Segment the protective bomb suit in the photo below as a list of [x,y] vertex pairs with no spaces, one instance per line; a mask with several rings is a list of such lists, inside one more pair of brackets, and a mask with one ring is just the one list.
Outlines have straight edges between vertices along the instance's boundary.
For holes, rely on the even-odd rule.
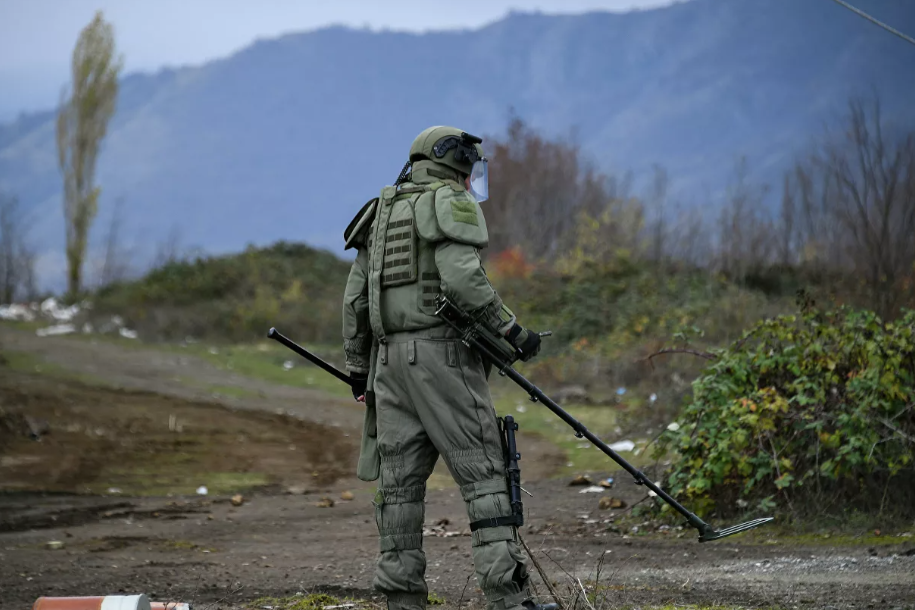
[[465,500],[472,531],[472,551],[478,582],[493,610],[530,607],[529,579],[509,501],[501,439],[482,358],[458,341],[454,332],[435,315],[437,295],[445,294],[466,311],[483,313],[488,323],[531,358],[539,351],[540,335],[520,327],[492,287],[481,264],[480,250],[488,245],[487,227],[479,201],[487,196],[486,163],[480,139],[448,126],[425,129],[412,144],[409,161],[396,185],[383,188],[378,198],[367,203],[345,231],[346,247],[358,250],[344,293],[343,330],[347,369],[357,386],[355,397],[365,388],[366,415],[357,475],[365,481],[380,479],[374,502],[381,547],[373,586],[387,596],[389,610],[424,609],[427,600],[426,561],[422,546],[426,482],[439,456],[443,457]]

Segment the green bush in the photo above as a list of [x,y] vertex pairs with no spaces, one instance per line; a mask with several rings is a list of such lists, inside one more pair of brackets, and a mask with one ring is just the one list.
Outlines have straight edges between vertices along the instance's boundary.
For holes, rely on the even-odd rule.
[[738,505],[768,510],[779,504],[801,513],[841,510],[844,500],[854,497],[857,509],[882,511],[893,505],[908,514],[915,513],[915,469],[912,464],[915,447],[915,312],[910,311],[894,323],[884,323],[872,312],[841,308],[832,312],[807,311],[797,316],[784,316],[760,322],[727,349],[713,350],[718,357],[693,384],[693,396],[675,426],[661,437],[658,452],[678,454],[669,478],[670,489],[704,511],[733,512]]
[[119,315],[146,340],[175,340],[189,336],[211,340],[246,341],[263,338],[268,328],[274,326],[303,341],[340,342],[342,296],[350,264],[327,252],[299,244],[280,242],[266,248],[249,248],[243,253],[173,262],[152,271],[140,280],[113,285],[101,290],[95,298],[92,313],[94,323],[101,328],[111,315]]

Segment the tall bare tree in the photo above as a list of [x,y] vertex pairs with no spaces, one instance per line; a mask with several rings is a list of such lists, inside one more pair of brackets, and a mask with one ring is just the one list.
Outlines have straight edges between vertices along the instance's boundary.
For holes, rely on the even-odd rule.
[[562,240],[576,225],[576,215],[580,210],[592,215],[599,215],[620,190],[614,182],[593,169],[582,157],[577,144],[560,140],[548,140],[533,130],[517,117],[510,122],[505,138],[496,142],[491,154],[494,170],[491,175],[491,190],[492,204],[484,204],[490,231],[490,252],[496,253],[518,244],[530,257],[547,259],[554,257],[569,245]]
[[798,164],[793,177],[798,192],[801,239],[804,245],[802,259],[828,270],[846,269],[862,280],[869,306],[885,316],[891,316],[915,294],[915,136],[915,130],[889,130],[882,117],[879,99],[867,101],[854,99],[849,102],[849,110],[842,132],[827,135],[807,160]]
[[757,272],[771,263],[775,248],[772,239],[773,229],[771,220],[767,218],[763,206],[763,201],[768,190],[767,186],[754,185],[750,182],[747,160],[741,157],[736,165],[733,179],[727,190],[727,197],[719,218],[719,268],[735,281],[744,282],[750,273]]
[[96,162],[101,143],[106,134],[108,123],[115,110],[118,87],[118,77],[122,64],[120,57],[116,57],[113,27],[103,19],[102,12],[97,12],[92,21],[80,33],[72,58],[72,88],[69,98],[64,94],[57,118],[57,144],[59,165],[63,175],[64,191],[64,211],[66,230],[66,252],[68,267],[68,292],[75,296],[81,289],[82,269],[87,247],[88,232],[97,211],[100,188],[95,183]]

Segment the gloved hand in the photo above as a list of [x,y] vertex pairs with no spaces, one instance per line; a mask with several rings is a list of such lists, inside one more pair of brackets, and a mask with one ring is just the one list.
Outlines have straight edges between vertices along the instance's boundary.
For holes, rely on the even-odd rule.
[[526,362],[536,356],[539,352],[541,344],[541,338],[538,333],[524,328],[517,324],[514,324],[507,334],[507,338],[511,344],[522,352],[521,360]]
[[360,373],[351,372],[350,375],[352,391],[354,399],[360,402],[364,402],[367,386],[367,375]]

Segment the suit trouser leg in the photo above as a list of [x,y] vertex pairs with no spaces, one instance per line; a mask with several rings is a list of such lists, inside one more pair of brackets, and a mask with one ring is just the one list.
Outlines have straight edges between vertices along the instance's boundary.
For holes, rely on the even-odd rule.
[[[456,340],[418,340],[391,345],[389,366],[398,367],[414,411],[435,448],[443,457],[454,479],[460,487],[470,522],[511,515],[501,437],[481,357]],[[528,573],[518,540],[517,527],[504,525],[479,529],[472,534],[472,550],[478,583],[486,596],[490,610],[502,610],[519,607],[521,602],[530,598]]]
[[376,567],[374,587],[386,595],[389,610],[418,610],[426,607],[428,589],[425,581],[426,559],[422,547],[425,487],[438,455],[409,400],[402,376],[388,356],[389,350],[384,348],[377,359],[374,386],[377,416],[377,438],[381,464],[379,486],[374,500],[376,519],[380,540],[380,553]]

